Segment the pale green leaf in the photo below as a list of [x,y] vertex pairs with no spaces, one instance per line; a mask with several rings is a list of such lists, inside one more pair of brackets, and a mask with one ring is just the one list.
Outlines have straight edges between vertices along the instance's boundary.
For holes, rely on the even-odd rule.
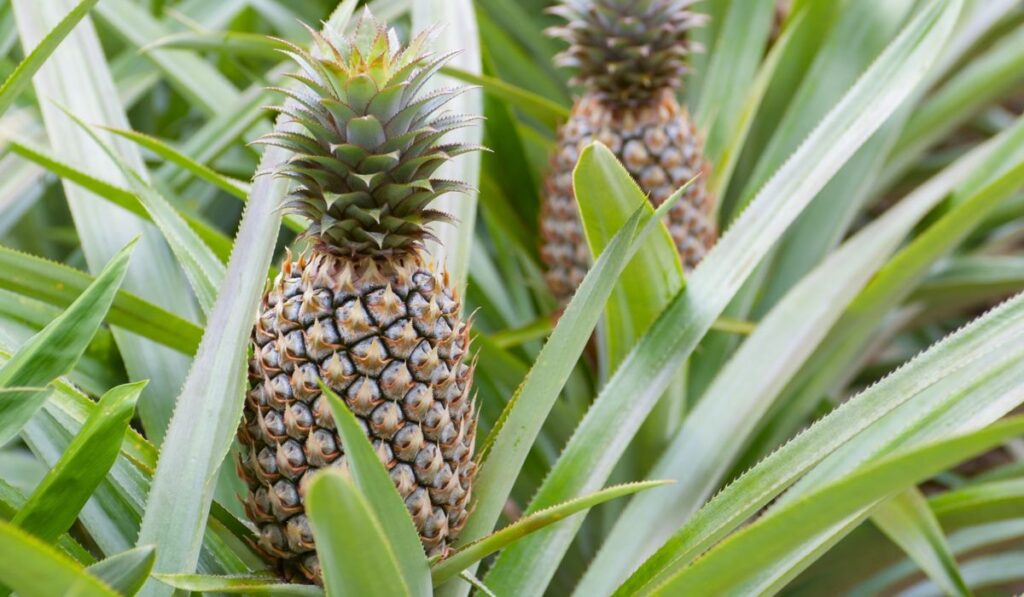
[[[843,164],[910,94],[937,56],[957,19],[960,1],[933,1],[903,32],[824,119],[805,142],[767,184],[689,277],[686,289],[677,296],[639,342],[600,393],[527,510],[533,511],[601,487],[639,426],[654,405],[657,398],[780,235]],[[499,593],[531,593],[543,590],[578,528],[580,523],[540,531],[503,552],[485,580]],[[621,579],[628,572],[631,560],[622,557],[600,563],[605,579]],[[526,567],[532,571],[529,576],[516,573]]]
[[[0,247],[0,287],[60,307],[67,307],[95,281],[93,277],[77,270],[42,258],[21,253],[4,247]],[[117,294],[107,314],[107,321],[111,324],[128,330],[190,356],[198,346],[202,331],[197,325],[121,289]]]
[[119,593],[123,595],[134,595],[142,586],[149,576],[155,557],[155,546],[142,546],[113,555],[89,566],[87,571],[98,578]]
[[208,576],[192,574],[153,574],[154,578],[176,589],[200,593],[214,593],[256,595],[270,595],[278,597],[320,597],[325,593],[319,586],[285,583],[275,577],[259,576]]
[[65,110],[66,114],[87,133],[118,167],[135,195],[146,209],[168,243],[191,284],[204,314],[210,314],[219,288],[224,280],[225,266],[160,193],[138,172],[131,168],[113,148],[101,139],[89,125],[72,113]]
[[918,563],[931,579],[941,586],[948,594],[961,596],[970,594],[941,528],[927,501],[917,488],[911,487],[881,504],[872,512],[872,522],[914,560]]
[[870,463],[857,472],[842,478],[768,513],[753,524],[732,535],[692,564],[653,589],[655,593],[684,594],[699,591],[718,594],[748,589],[747,583],[755,580],[782,554],[838,522],[855,511],[965,459],[1024,432],[1024,419],[1017,417],[982,430],[904,450]]
[[62,41],[90,11],[96,4],[98,0],[81,0],[38,44],[15,69],[0,86],[0,116],[13,104],[19,94],[30,85],[33,76],[45,62]]
[[665,485],[671,482],[661,481],[644,481],[609,487],[580,498],[569,501],[522,518],[502,529],[455,551],[432,567],[433,584],[440,584],[458,574],[480,560],[531,533],[607,501]]

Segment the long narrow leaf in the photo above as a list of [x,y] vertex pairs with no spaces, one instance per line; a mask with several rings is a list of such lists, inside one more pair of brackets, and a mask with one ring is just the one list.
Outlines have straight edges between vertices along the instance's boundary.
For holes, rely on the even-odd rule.
[[983,430],[897,453],[865,467],[862,471],[839,480],[770,514],[724,541],[689,567],[660,585],[655,591],[671,594],[689,594],[695,590],[716,594],[743,589],[746,583],[754,579],[783,551],[835,523],[857,508],[911,485],[972,455],[983,451],[1024,432],[1024,419],[1017,417]]
[[101,398],[96,408],[60,459],[50,470],[11,522],[45,541],[52,541],[69,529],[98,484],[106,477],[120,450],[139,395],[147,382],[121,385],[109,391]]
[[86,571],[79,565],[56,550],[5,521],[0,521],[0,581],[20,594],[29,597],[51,597],[55,595],[79,595],[85,597],[103,596],[116,597],[117,593]]
[[[405,584],[413,595],[427,596],[431,595],[430,576],[426,558],[415,527],[406,507],[392,480],[354,414],[334,392],[320,381],[321,390],[327,398],[342,444],[348,469],[355,484],[373,507],[390,549],[394,554]],[[321,568],[328,568],[336,565],[335,561],[321,561]],[[342,569],[336,573],[342,578]]]
[[[0,370],[0,387],[34,387],[46,385],[56,378],[70,371],[84,351],[104,318],[128,269],[128,264],[134,244],[133,242],[116,255],[96,279],[65,312],[19,349]],[[0,444],[4,444],[15,436],[41,405],[41,393],[29,399],[24,397],[16,401],[8,399],[0,403]]]
[[412,594],[402,574],[393,549],[377,517],[366,498],[346,472],[335,469],[326,469],[313,478],[306,492],[306,508],[317,543],[317,551],[323,567],[325,589],[331,596],[376,597],[387,597]]
[[932,387],[945,389],[937,396],[947,396],[958,388],[939,385],[946,380],[966,376],[957,386],[963,386],[984,378],[1005,365],[1024,344],[1024,297],[1018,297],[939,343],[892,375],[834,411],[740,477],[699,510],[669,541],[641,566],[619,590],[619,594],[631,594],[667,571],[679,571],[692,559],[724,536],[837,449],[901,406],[916,400]]
[[91,127],[74,114],[65,111],[70,118],[83,129],[117,166],[133,191],[148,212],[168,243],[189,280],[204,313],[209,314],[216,298],[217,290],[224,280],[225,269],[223,264],[152,185],[126,163],[117,152],[94,132]]
[[[689,278],[686,289],[663,312],[605,386],[527,510],[532,512],[601,486],[662,391],[773,244],[836,171],[886,119],[914,89],[941,50],[956,21],[962,3],[942,0],[928,4],[826,117],[789,161],[776,173]],[[579,523],[539,532],[503,552],[485,581],[499,593],[537,592],[543,590],[578,528]],[[635,561],[632,555],[601,563],[606,578],[623,578]],[[515,573],[530,568],[529,576]]]
[[[77,270],[42,258],[18,252],[4,247],[0,247],[0,287],[60,307],[67,307],[95,281],[93,277]],[[117,294],[107,315],[108,322],[188,355],[195,352],[203,331],[195,324],[121,289]]]
[[909,488],[898,495],[886,501],[873,512],[872,519],[875,525],[917,562],[930,578],[942,587],[949,594],[962,596],[970,594],[941,528],[926,499],[916,488]]
[[134,595],[142,586],[148,577],[155,559],[155,548],[151,546],[142,546],[116,554],[89,566],[86,571],[95,576],[122,595]]
[[40,42],[13,71],[0,87],[0,115],[4,114],[21,92],[30,85],[33,76],[45,62],[62,41],[89,12],[96,4],[98,0],[81,0]]
[[432,567],[432,577],[435,585],[441,584],[480,560],[531,533],[607,501],[665,485],[667,481],[645,481],[613,486],[541,511],[520,519],[504,528],[482,539],[461,548]]

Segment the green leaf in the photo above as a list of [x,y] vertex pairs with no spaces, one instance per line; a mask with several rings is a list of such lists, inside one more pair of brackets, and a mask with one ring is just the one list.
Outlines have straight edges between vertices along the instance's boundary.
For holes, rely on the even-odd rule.
[[768,513],[751,525],[735,533],[683,570],[652,589],[669,594],[689,594],[696,591],[720,594],[732,591],[745,591],[762,585],[750,584],[767,571],[778,557],[865,506],[924,479],[972,455],[980,453],[1024,432],[1024,418],[1016,417],[995,424],[989,428],[901,451],[867,464],[861,469]]
[[442,73],[470,84],[478,85],[487,93],[505,101],[511,105],[534,117],[541,122],[553,129],[569,118],[569,109],[562,105],[530,91],[523,89],[496,77],[470,73],[454,67],[446,67],[441,69]]
[[[102,322],[128,269],[128,264],[134,243],[127,246],[113,258],[96,279],[71,305],[65,312],[20,348],[0,370],[0,388],[43,386],[71,370],[83,353]],[[37,394],[30,399],[24,396],[18,401],[6,400],[0,403],[0,445],[7,443],[33,415],[42,404],[43,395]]]
[[[27,498],[15,486],[0,478],[0,520],[9,520],[25,502]],[[50,545],[58,547],[63,553],[71,556],[80,563],[87,564],[95,561],[91,554],[74,539],[65,533]]]
[[654,477],[675,479],[677,483],[661,491],[635,497],[618,518],[597,557],[597,564],[585,575],[582,587],[594,587],[609,559],[620,560],[633,553],[639,562],[643,554],[664,540],[704,503],[722,482],[761,421],[793,377],[811,357],[831,327],[918,222],[990,156],[1002,150],[1006,139],[1000,138],[983,145],[923,185],[846,242],[790,291],[765,318],[717,375],[650,472]]
[[941,528],[925,497],[915,487],[911,487],[883,503],[874,510],[872,517],[874,524],[915,561],[919,564],[922,570],[948,594],[965,596],[970,594]]
[[1006,367],[1006,362],[1024,349],[1024,295],[989,313],[933,347],[886,378],[836,409],[734,481],[698,511],[650,558],[619,589],[619,594],[632,594],[655,579],[681,570],[694,558],[714,544],[834,452],[863,433],[869,432],[881,420],[904,406],[922,411],[915,416],[927,418],[929,404],[933,411],[941,399],[950,397]]
[[[388,473],[354,414],[336,394],[319,380],[320,388],[326,397],[337,428],[348,469],[355,484],[372,506],[399,567],[406,587],[411,590],[413,595],[430,596],[430,574],[423,548],[409,512]],[[321,568],[328,568],[336,562],[321,559]],[[337,570],[338,578],[343,578],[342,570]]]
[[[958,17],[960,1],[933,1],[917,17],[832,110],[784,166],[771,179],[689,277],[687,285],[651,327],[602,390],[528,508],[529,513],[594,489],[602,485],[658,397],[778,238],[842,165],[908,96],[940,52]],[[580,523],[544,530],[510,547],[500,555],[486,580],[497,593],[526,594],[543,591],[578,528]],[[632,558],[619,554],[600,563],[600,571],[605,579],[621,580],[628,571]],[[528,576],[517,573],[523,568],[533,571]]]
[[[662,225],[646,238],[619,278],[605,315],[607,345],[605,371],[614,371],[632,346],[685,284],[679,256],[668,230]],[[646,196],[612,152],[602,144],[594,143],[582,151],[573,174],[573,184],[591,255],[600,255],[614,235],[637,209],[644,209],[648,218],[655,212]]]
[[709,131],[707,147],[710,154],[716,155],[723,146],[728,135],[735,129],[745,99],[744,94],[735,91],[745,88],[754,77],[764,55],[764,49],[771,29],[776,3],[771,0],[758,0],[743,2],[730,3],[723,22],[719,24],[721,32],[710,58],[696,111],[696,121],[701,131]]
[[[61,50],[52,56],[32,80],[38,98],[47,98],[39,105],[49,143],[58,158],[100,179],[119,185],[127,184],[118,168],[56,105],[63,104],[90,123],[125,128],[129,126],[94,26],[87,20],[67,37]],[[157,229],[122,209],[97,200],[89,191],[67,181],[61,181],[85,260],[94,273],[133,237],[142,236],[136,255],[140,267],[132,267],[125,279],[125,289],[186,318],[194,318],[197,310],[186,280]],[[115,327],[114,336],[127,369],[133,379],[150,379],[150,384],[138,404],[139,417],[150,438],[160,443],[173,407],[173,399],[187,374],[190,358]],[[49,0],[45,4],[30,0],[11,0],[23,46],[35,43],[53,25],[55,9],[69,6],[69,0]],[[136,171],[145,169],[142,157],[134,146],[126,141],[108,136],[119,152]],[[109,3],[101,2],[96,10],[103,10]]]
[[431,568],[434,585],[438,585],[457,575],[475,563],[537,530],[559,522],[575,514],[582,512],[607,501],[668,484],[668,481],[645,481],[614,486],[593,493],[583,497],[574,499],[524,517],[500,530],[457,550]]
[[168,243],[189,280],[204,313],[209,314],[224,278],[225,270],[224,265],[183,219],[148,181],[126,163],[117,152],[94,132],[91,127],[71,112],[64,110],[67,115],[87,133],[118,167],[134,193],[147,210]]
[[642,207],[625,223],[588,272],[523,382],[512,397],[490,435],[479,449],[481,465],[474,488],[475,506],[460,537],[464,543],[490,534],[516,479],[507,472],[520,470],[532,444],[587,343],[620,274],[647,234],[660,224],[659,220],[683,194],[678,192],[663,203],[653,217]]
[[[211,64],[193,53],[179,50],[153,50],[143,55],[163,73],[167,81],[188,99],[191,104],[209,114],[216,114],[234,104],[240,94],[230,81]],[[104,21],[128,44],[137,48],[142,48],[153,40],[165,37],[170,32],[136,3],[125,0],[104,0],[97,8],[97,14]]]
[[846,314],[837,322],[824,343],[801,373],[791,384],[791,391],[776,416],[759,436],[752,450],[756,454],[766,453],[790,436],[809,414],[822,395],[836,390],[836,386],[845,382],[845,373],[851,364],[857,360],[874,335],[876,327],[897,304],[912,292],[915,284],[924,277],[935,262],[954,248],[1000,204],[1019,189],[1021,178],[1024,174],[1024,118],[1019,120],[1007,133],[1003,151],[994,153],[983,168],[977,169],[958,191],[953,200],[954,207],[888,262],[854,301]]
[[325,593],[319,586],[284,583],[275,577],[253,576],[211,576],[191,574],[153,574],[154,578],[176,589],[193,592],[253,595],[268,595],[284,597],[320,597]]
[[98,579],[88,573],[79,565],[56,550],[7,522],[0,520],[0,581],[24,597],[51,597],[55,595],[100,596],[116,597],[117,593]]
[[987,522],[1017,518],[1024,509],[1024,479],[1009,479],[972,485],[939,494],[928,499],[930,507],[938,518],[944,528],[958,528]]
[[[200,554],[203,525],[208,516],[216,474],[231,446],[244,403],[243,394],[247,382],[245,362],[251,328],[265,283],[264,273],[269,269],[281,217],[279,206],[289,187],[288,180],[266,174],[256,178],[238,233],[223,285],[211,312],[192,368],[180,393],[151,488],[138,543],[160,545],[155,570],[161,573],[189,573],[194,571]],[[259,172],[270,173],[291,156],[289,151],[269,146],[264,152]],[[143,589],[144,595],[170,595],[170,587],[150,582]],[[279,124],[279,130],[294,130],[295,124]],[[329,22],[325,26],[339,28],[345,25],[341,22]]]
[[170,34],[150,42],[138,50],[143,54],[159,49],[179,49],[197,52],[213,52],[238,57],[252,57],[276,60],[280,59],[280,45],[265,35],[234,31],[183,31]]
[[142,546],[116,554],[89,566],[87,571],[98,578],[120,594],[125,595],[134,595],[143,585],[149,576],[155,557],[155,546]]
[[944,138],[985,106],[995,101],[1021,83],[1024,66],[1024,26],[1018,26],[982,55],[974,59],[965,67],[957,70],[952,78],[947,82],[911,116],[899,139],[890,152],[892,158],[882,179],[886,181],[893,181],[918,159],[928,148]]
[[21,92],[30,85],[33,76],[46,61],[63,40],[90,11],[96,4],[98,0],[81,0],[71,11],[67,13],[55,27],[47,34],[6,79],[0,88],[0,115],[6,112]]
[[[466,193],[448,193],[430,205],[452,216],[456,224],[442,223],[429,227],[436,239],[428,239],[424,247],[438,262],[446,264],[453,285],[461,294],[465,294],[471,252],[473,248],[478,196],[476,189],[480,186],[481,152],[473,151],[443,165],[434,176],[455,180],[468,184],[474,191]],[[480,76],[482,69],[478,30],[473,0],[419,0],[411,5],[413,31],[422,31],[441,22],[447,25],[439,30],[432,49],[439,54],[458,51],[448,64],[465,73]],[[446,106],[452,113],[468,115],[483,115],[483,100],[479,91],[471,90],[457,96]],[[482,127],[468,127],[449,133],[445,138],[448,143],[458,142],[471,146],[480,146],[483,134]],[[454,86],[455,82],[442,71],[427,82],[424,91]]]
[[[0,287],[60,307],[67,307],[95,281],[93,277],[77,270],[42,258],[21,253],[4,247],[0,247]],[[121,289],[117,294],[107,315],[107,321],[111,324],[131,331],[187,355],[195,353],[203,330],[195,324]]]
[[162,158],[181,167],[200,179],[213,185],[229,194],[243,201],[247,199],[250,189],[250,185],[231,179],[196,161],[158,138],[134,130],[109,127],[101,127],[115,134],[130,140],[151,151]]
[[[47,169],[68,182],[72,182],[146,220],[152,221],[152,217],[136,195],[125,189],[94,177],[83,171],[59,159],[47,150],[26,140],[15,137],[8,140],[8,144],[13,152]],[[230,253],[232,244],[231,239],[218,230],[202,220],[188,214],[180,213],[188,224],[215,253],[221,259],[226,260]]]
[[323,572],[325,590],[332,596],[386,597],[412,594],[406,582],[390,541],[366,497],[346,471],[328,468],[315,475],[307,488],[305,500],[306,509],[316,539],[317,549]]
[[106,477],[118,454],[134,411],[136,402],[146,383],[145,381],[115,387],[105,394],[61,458],[50,470],[11,522],[47,542],[52,541],[69,529],[99,483]]

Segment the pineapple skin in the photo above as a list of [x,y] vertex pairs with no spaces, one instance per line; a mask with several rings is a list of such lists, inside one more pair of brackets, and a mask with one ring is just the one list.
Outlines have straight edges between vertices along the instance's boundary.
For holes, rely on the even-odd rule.
[[698,174],[702,175],[689,186],[680,200],[666,216],[665,221],[687,273],[695,267],[714,243],[717,235],[714,219],[714,199],[705,187],[710,165],[703,156],[701,139],[686,110],[679,105],[670,90],[663,90],[650,105],[637,109],[609,108],[596,93],[587,93],[576,102],[566,123],[560,130],[545,186],[540,218],[541,257],[547,267],[546,280],[553,293],[564,304],[573,294],[589,268],[591,260],[572,187],[572,175],[579,155],[585,146],[594,141],[602,142],[614,153],[655,206],[659,205],[681,186]]
[[460,302],[445,273],[436,273],[416,251],[390,257],[348,257],[333,254],[321,247],[294,261],[288,259],[263,299],[252,338],[253,354],[249,367],[250,385],[238,434],[242,449],[236,468],[249,489],[244,505],[247,514],[260,530],[257,546],[287,580],[323,584],[310,525],[304,511],[304,493],[310,479],[321,468],[345,466],[345,455],[328,405],[317,384],[319,378],[345,401],[367,434],[407,506],[428,555],[443,555],[464,525],[476,464],[473,460],[476,420],[469,390],[474,369],[467,361],[469,324],[459,318]]

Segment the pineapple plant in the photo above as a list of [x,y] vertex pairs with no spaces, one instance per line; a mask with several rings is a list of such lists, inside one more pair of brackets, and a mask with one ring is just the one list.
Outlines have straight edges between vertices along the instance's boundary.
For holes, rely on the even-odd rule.
[[554,295],[564,303],[579,285],[589,267],[590,257],[573,190],[572,174],[582,149],[596,139],[610,148],[656,207],[666,200],[675,190],[696,176],[700,176],[664,219],[686,271],[692,270],[715,241],[714,200],[705,183],[711,166],[703,155],[701,138],[686,109],[675,99],[687,70],[686,58],[697,46],[687,37],[690,30],[703,22],[703,16],[690,10],[693,0],[567,0],[549,10],[567,22],[547,31],[570,46],[555,58],[557,64],[577,70],[572,81],[583,87],[582,95],[575,101],[567,122],[560,128],[545,185],[540,221],[541,255],[547,269],[546,280]]
[[424,93],[424,86],[450,56],[430,53],[430,31],[420,34],[404,47],[396,47],[387,28],[366,12],[348,37],[334,31],[313,34],[316,44],[312,53],[286,41],[286,51],[301,68],[301,90],[285,92],[292,101],[280,110],[302,128],[301,132],[272,132],[261,139],[295,153],[276,173],[295,182],[283,209],[307,217],[310,251],[293,260],[289,254],[262,301],[252,336],[251,384],[238,434],[242,447],[237,469],[249,488],[244,511],[259,528],[258,548],[277,563],[285,577],[322,583],[312,532],[303,507],[305,488],[320,468],[345,466],[345,452],[326,400],[317,384],[322,380],[357,415],[409,510],[427,555],[444,555],[465,523],[475,467],[473,460],[476,421],[470,392],[469,323],[460,318],[460,299],[444,268],[433,265],[423,247],[431,223],[449,221],[446,215],[429,207],[442,194],[465,190],[466,184],[433,177],[438,168],[454,157],[479,148],[444,141],[445,134],[475,122],[472,116],[442,112],[439,108],[465,88]]
[[[355,0],[259,1],[9,0],[0,11],[0,180],[0,590],[30,597],[203,594],[435,596],[504,595],[1019,594],[1024,586],[1024,416],[1024,118],[1024,13],[1018,2],[952,0],[763,1]],[[672,212],[695,204],[672,178],[670,198],[657,183],[681,150],[665,133],[690,118],[675,100],[685,67],[685,103],[705,141],[691,171],[715,164],[705,189],[724,232],[684,279]],[[576,293],[557,305],[544,276],[541,183],[560,152],[579,156],[557,165],[564,196],[583,216]],[[554,61],[566,37],[580,89]],[[566,24],[546,36],[555,3]],[[390,25],[358,16],[365,4]],[[590,342],[602,322],[609,342]],[[323,23],[312,36],[300,23]],[[772,23],[778,6],[793,13]]]

